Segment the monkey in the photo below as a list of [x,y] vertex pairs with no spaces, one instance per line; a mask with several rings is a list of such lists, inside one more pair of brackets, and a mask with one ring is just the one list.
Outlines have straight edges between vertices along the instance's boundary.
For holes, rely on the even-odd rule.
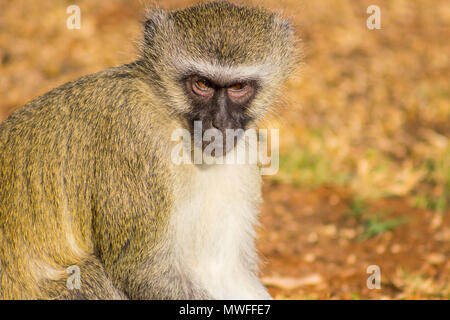
[[[255,242],[262,181],[257,164],[174,164],[171,160],[171,133],[179,127],[192,132],[194,121],[201,121],[204,130],[246,129],[255,126],[267,113],[276,99],[282,95],[281,86],[293,72],[297,57],[293,24],[280,15],[262,8],[238,5],[225,1],[215,1],[176,10],[150,9],[146,16],[138,57],[135,61],[85,76],[56,88],[24,105],[0,124],[0,299],[272,299],[258,277],[258,257]],[[67,272],[72,265],[78,267],[80,287],[69,289],[68,281],[75,275]]]

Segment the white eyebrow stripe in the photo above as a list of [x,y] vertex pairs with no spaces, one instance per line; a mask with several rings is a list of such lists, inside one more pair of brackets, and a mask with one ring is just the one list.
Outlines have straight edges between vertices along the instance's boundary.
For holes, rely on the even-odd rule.
[[264,80],[269,76],[272,70],[272,66],[266,64],[256,65],[227,66],[202,62],[185,61],[178,65],[178,72],[182,73],[192,73],[204,76],[218,81],[227,82],[231,82],[247,80]]

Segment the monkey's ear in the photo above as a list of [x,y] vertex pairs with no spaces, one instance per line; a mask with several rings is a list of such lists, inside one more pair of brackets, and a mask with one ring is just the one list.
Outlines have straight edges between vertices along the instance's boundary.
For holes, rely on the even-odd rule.
[[290,36],[292,36],[294,31],[294,28],[293,23],[290,19],[277,15],[275,15],[274,21],[275,19],[275,23],[280,29],[280,30]]
[[144,28],[144,38],[147,44],[151,44],[154,36],[158,30],[164,23],[168,21],[168,13],[164,10],[159,8],[157,9],[147,9],[145,17]]

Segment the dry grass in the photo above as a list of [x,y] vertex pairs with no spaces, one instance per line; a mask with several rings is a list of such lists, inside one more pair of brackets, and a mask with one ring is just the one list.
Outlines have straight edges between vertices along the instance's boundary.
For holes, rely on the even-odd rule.
[[[328,1],[306,1],[296,17],[306,48],[306,64],[301,78],[288,84],[288,89],[292,107],[286,113],[290,119],[288,124],[290,141],[285,141],[285,150],[291,150],[295,145],[295,152],[285,153],[284,162],[291,171],[285,179],[297,179],[291,172],[298,168],[298,183],[309,185],[313,183],[335,182],[347,185],[354,191],[363,196],[403,195],[425,193],[435,198],[446,193],[447,200],[450,195],[450,89],[449,85],[450,65],[448,54],[450,46],[446,40],[450,35],[450,5],[445,1],[435,1],[432,7],[427,1],[378,1],[382,14],[382,30],[368,30],[365,26],[367,1],[354,2]],[[297,1],[292,1],[292,9]]]

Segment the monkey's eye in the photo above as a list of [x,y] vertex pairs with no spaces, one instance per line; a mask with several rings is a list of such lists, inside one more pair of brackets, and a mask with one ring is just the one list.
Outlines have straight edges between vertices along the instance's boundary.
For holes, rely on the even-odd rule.
[[255,89],[252,83],[240,82],[242,83],[236,83],[228,87],[227,92],[229,97],[235,102],[243,103],[244,101],[248,100],[252,96],[255,91]]
[[207,90],[212,87],[211,86],[209,82],[205,79],[200,79],[196,81],[195,84],[199,89],[203,90]]
[[201,97],[208,98],[212,97],[214,93],[214,89],[212,83],[208,81],[208,80],[204,78],[197,77],[190,80],[189,83],[193,92],[198,96]]
[[243,89],[245,85],[242,83],[237,83],[233,85],[229,88],[234,91],[239,91]]

